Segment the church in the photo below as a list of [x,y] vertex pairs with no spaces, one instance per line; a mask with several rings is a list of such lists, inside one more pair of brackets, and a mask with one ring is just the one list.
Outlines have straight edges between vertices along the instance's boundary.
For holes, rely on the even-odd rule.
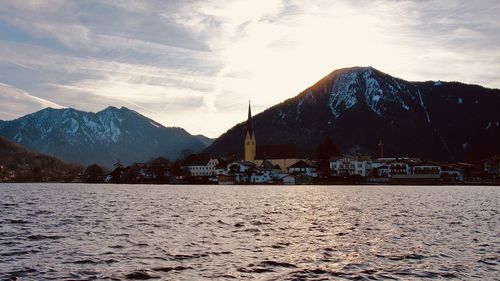
[[255,134],[253,129],[253,125],[251,111],[250,103],[249,101],[248,114],[248,118],[246,124],[246,133],[244,147],[244,159],[245,161],[255,163],[256,149],[256,145]]
[[285,173],[288,171],[288,168],[302,159],[298,157],[296,146],[295,144],[277,144],[257,145],[251,113],[251,107],[249,102],[248,113],[248,118],[246,124],[246,129],[244,143],[244,160],[255,164],[260,167],[265,161],[271,163],[275,167],[279,167],[280,170]]

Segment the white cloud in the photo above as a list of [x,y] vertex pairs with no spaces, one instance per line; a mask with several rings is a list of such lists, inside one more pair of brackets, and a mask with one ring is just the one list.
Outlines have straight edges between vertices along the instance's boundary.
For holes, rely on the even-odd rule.
[[26,92],[20,89],[14,87],[8,84],[0,83],[0,119],[5,120],[16,118],[39,110],[47,107],[58,108],[63,108],[63,106],[48,100],[37,97]]
[[496,1],[444,1],[336,0],[286,1],[282,0],[130,1],[126,0],[98,1],[23,1],[5,0],[0,7],[0,23],[17,30],[23,36],[4,36],[0,43],[0,64],[1,82],[35,92],[39,97],[90,111],[108,105],[126,105],[164,124],[184,127],[193,133],[204,133],[214,137],[245,118],[246,100],[251,99],[256,112],[295,95],[335,69],[357,65],[370,65],[388,73],[409,80],[455,80],[499,88],[500,56],[500,3]]

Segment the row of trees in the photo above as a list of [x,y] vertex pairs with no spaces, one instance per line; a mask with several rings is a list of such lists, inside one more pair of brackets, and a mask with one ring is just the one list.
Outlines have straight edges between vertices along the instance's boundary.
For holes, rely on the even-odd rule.
[[107,181],[115,183],[167,183],[172,176],[178,176],[187,175],[188,173],[182,166],[182,160],[178,160],[173,162],[164,157],[158,157],[146,163],[135,163],[129,166],[124,167],[118,159],[114,166],[114,170],[109,170],[95,164],[88,166],[83,174],[82,181],[90,183],[98,183]]

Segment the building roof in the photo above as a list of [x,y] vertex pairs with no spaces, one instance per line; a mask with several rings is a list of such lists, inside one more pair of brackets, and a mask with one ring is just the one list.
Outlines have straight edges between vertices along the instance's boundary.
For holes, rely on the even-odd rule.
[[416,166],[436,166],[441,167],[441,165],[437,163],[429,161],[423,161],[413,164],[414,168]]
[[371,160],[371,156],[365,155],[344,155],[342,156],[337,156],[330,159],[330,161],[335,161],[339,159],[347,158],[356,160],[361,161],[369,161]]
[[206,166],[210,160],[211,158],[210,154],[206,153],[201,153],[203,154],[193,154],[186,158],[184,162],[184,166]]
[[411,161],[416,162],[420,161],[420,159],[415,157],[386,157],[382,158],[377,158],[373,161],[375,162],[382,163],[388,163],[393,162],[396,160],[403,161]]
[[229,163],[224,160],[220,158],[218,159],[219,163],[214,167],[217,169],[226,169],[228,164]]
[[241,160],[238,160],[228,163],[228,165],[243,165],[248,167],[252,167],[256,166],[256,164],[248,161]]
[[397,158],[393,160],[386,163],[388,165],[390,165],[396,163],[402,163],[406,164],[410,166],[412,166],[416,164],[421,162],[422,161],[410,158]]
[[256,150],[256,154],[255,159],[259,160],[282,159],[296,159],[297,157],[296,144],[274,144],[272,145],[257,145]]
[[315,168],[315,166],[310,165],[304,161],[302,160],[299,161],[289,167],[290,168]]
[[239,163],[248,167],[255,167],[256,165],[255,163],[247,161],[240,161]]
[[454,171],[463,172],[463,169],[455,168],[456,167],[445,166],[441,166],[441,168],[442,172],[449,171]]
[[261,168],[271,170],[274,168],[272,162],[268,160],[264,160],[260,166]]

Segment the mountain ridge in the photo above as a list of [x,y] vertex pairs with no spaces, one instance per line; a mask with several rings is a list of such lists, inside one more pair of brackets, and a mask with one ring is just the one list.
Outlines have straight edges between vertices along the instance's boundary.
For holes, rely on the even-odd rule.
[[[400,78],[393,77],[372,67],[353,67],[334,70],[297,95],[273,106],[253,117],[258,144],[287,143],[296,143],[305,152],[311,153],[323,137],[329,136],[333,138],[343,153],[364,153],[378,156],[377,144],[381,138],[386,144],[387,155],[396,156],[414,155],[436,160],[449,161],[476,160],[490,153],[498,152],[493,142],[500,141],[500,115],[496,109],[500,107],[500,90],[456,82],[429,81],[421,82],[410,82]],[[205,151],[217,155],[234,153],[242,155],[244,123],[239,123],[216,139]],[[481,131],[489,122],[492,130],[486,134]]]
[[10,121],[0,121],[0,134],[32,150],[58,157],[68,162],[75,162],[87,165],[95,163],[109,167],[119,160],[126,165],[134,162],[143,162],[155,157],[162,156],[172,159],[177,159],[181,154],[183,150],[199,151],[207,146],[184,129],[177,127],[166,127],[153,120],[125,107],[118,108],[110,106],[97,112],[89,112],[68,108],[58,109],[46,108]]

